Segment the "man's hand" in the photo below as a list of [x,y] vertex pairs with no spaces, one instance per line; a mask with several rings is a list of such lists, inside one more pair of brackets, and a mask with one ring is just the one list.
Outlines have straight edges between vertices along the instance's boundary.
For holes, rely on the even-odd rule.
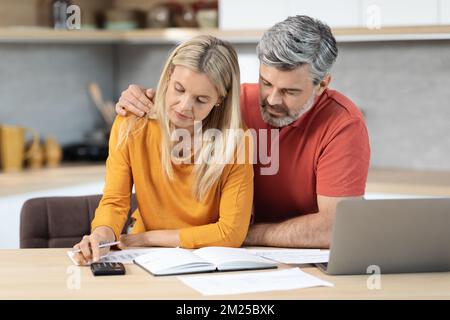
[[118,102],[115,107],[117,114],[124,116],[129,112],[137,116],[142,117],[146,114],[150,112],[153,105],[153,101],[155,93],[154,89],[146,89],[141,87],[137,85],[132,84],[124,91],[122,93]]

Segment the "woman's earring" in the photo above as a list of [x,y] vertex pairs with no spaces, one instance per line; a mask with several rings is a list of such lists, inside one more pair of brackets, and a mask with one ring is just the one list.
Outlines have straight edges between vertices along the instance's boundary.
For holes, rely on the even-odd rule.
[[221,107],[219,106],[222,104],[218,103],[213,106],[217,107]]

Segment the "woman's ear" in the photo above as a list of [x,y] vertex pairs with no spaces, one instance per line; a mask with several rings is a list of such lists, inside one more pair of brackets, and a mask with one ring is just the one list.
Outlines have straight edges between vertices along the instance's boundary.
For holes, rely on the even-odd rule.
[[224,100],[224,98],[220,97],[217,102],[214,106],[215,107],[220,107],[222,104]]

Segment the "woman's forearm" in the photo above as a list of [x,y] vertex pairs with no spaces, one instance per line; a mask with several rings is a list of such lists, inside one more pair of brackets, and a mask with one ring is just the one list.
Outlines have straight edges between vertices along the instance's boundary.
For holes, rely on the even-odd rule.
[[180,246],[180,242],[179,231],[177,230],[156,230],[147,232],[147,240],[150,246],[173,247],[178,247]]
[[180,243],[179,230],[154,230],[141,233],[135,234],[122,235],[121,239],[121,243],[126,247],[179,247]]

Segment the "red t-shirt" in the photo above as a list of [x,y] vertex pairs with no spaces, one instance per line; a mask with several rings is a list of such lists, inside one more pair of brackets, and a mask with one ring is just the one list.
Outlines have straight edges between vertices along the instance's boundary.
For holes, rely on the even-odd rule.
[[[261,168],[273,166],[261,164],[259,155],[254,168],[254,222],[274,222],[305,214],[318,212],[317,194],[333,197],[356,196],[364,195],[370,157],[370,151],[368,135],[363,116],[353,102],[335,90],[326,89],[320,97],[316,99],[314,106],[297,120],[279,131],[279,165],[278,172],[273,175],[261,175]],[[244,122],[252,130],[267,129],[267,145],[269,156],[271,151],[270,129],[277,129],[263,122],[259,107],[259,93],[257,84],[242,84],[241,89],[241,111]],[[265,143],[258,136],[256,141],[258,153],[260,148],[259,143]]]

